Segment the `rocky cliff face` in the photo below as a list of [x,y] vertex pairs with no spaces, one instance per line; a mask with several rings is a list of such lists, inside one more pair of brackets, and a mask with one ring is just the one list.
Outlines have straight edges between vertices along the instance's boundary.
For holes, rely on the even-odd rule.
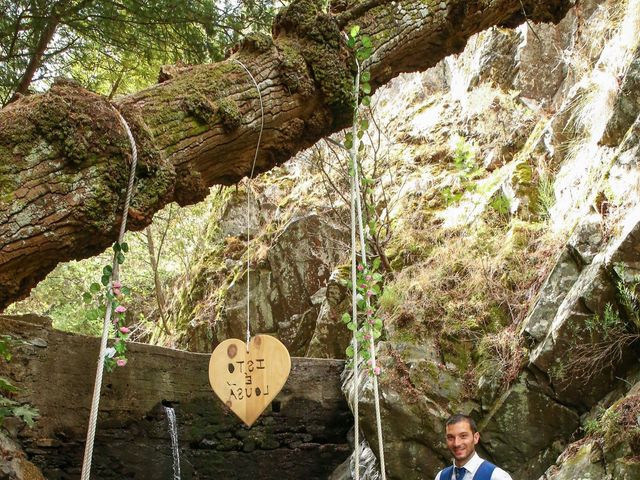
[[[431,478],[450,458],[442,442],[445,418],[459,410],[475,415],[482,429],[481,453],[523,480],[545,478],[596,478],[635,478],[638,452],[634,399],[640,311],[636,298],[638,206],[638,41],[640,6],[638,1],[581,1],[559,25],[526,25],[516,30],[495,29],[472,38],[463,54],[445,60],[431,71],[397,80],[376,97],[368,138],[365,164],[379,169],[370,196],[390,234],[380,249],[391,267],[378,307],[385,320],[385,335],[379,347],[385,447],[388,478]],[[295,250],[310,251],[324,247],[318,283],[301,273],[286,277],[291,285],[270,290],[297,292],[287,314],[272,305],[261,318],[285,317],[283,338],[290,338],[290,325],[297,325],[294,344],[312,356],[341,356],[349,339],[338,318],[349,308],[349,293],[344,284],[343,255],[328,256],[329,248],[297,234]],[[347,202],[336,193],[328,200],[319,186],[328,179],[335,185],[346,185],[340,173],[319,174],[317,166],[333,165],[334,154],[329,146],[319,147],[265,180],[272,192],[297,173],[304,190],[278,197],[283,205],[294,203],[301,218],[322,204],[338,218],[346,213]],[[364,434],[377,451],[370,381],[363,376],[359,393]],[[266,253],[269,275],[279,279],[277,263],[286,256]],[[328,236],[344,239],[346,231],[343,225]],[[344,392],[354,394],[347,379]]]
[[[416,169],[437,192],[413,190],[403,201],[412,201],[412,214],[403,233],[416,231],[417,220],[436,226],[428,234],[439,237],[437,242],[414,237],[414,246],[428,249],[425,255],[405,262],[385,288],[403,292],[388,313],[387,336],[379,351],[384,369],[382,403],[389,478],[430,478],[450,458],[442,442],[445,417],[460,410],[478,419],[482,434],[481,453],[520,479],[557,478],[635,478],[638,474],[637,362],[638,354],[637,251],[638,209],[638,107],[631,90],[636,83],[637,36],[640,19],[638,2],[581,2],[559,26],[524,27],[515,32],[492,31],[471,40],[466,52],[430,74],[445,78],[429,85],[431,96],[404,129],[401,148],[422,148],[432,172],[419,164]],[[448,158],[444,140],[456,133],[472,143],[483,170],[474,178],[461,178],[462,187],[433,175]],[[360,394],[364,407],[366,437],[374,440],[371,386],[365,381]],[[459,146],[452,159],[460,163],[467,154]],[[479,280],[471,269],[483,270]],[[607,24],[607,35],[596,33]]]
[[303,356],[307,352],[332,270],[345,256],[345,247],[348,233],[340,221],[327,205],[316,206],[306,203],[301,207],[291,200],[290,183],[278,177],[272,182],[265,178],[256,187],[262,191],[247,202],[246,192],[230,193],[220,212],[210,220],[215,224],[211,229],[205,254],[201,259],[192,286],[175,301],[173,323],[180,334],[176,345],[194,351],[209,352],[221,341],[227,338],[242,338],[246,329],[248,287],[250,296],[249,307],[251,331],[275,335],[286,345],[292,355]]

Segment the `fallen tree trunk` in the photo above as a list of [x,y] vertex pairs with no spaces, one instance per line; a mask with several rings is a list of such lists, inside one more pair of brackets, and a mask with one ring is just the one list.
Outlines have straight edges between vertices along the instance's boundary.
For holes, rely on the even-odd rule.
[[200,201],[214,184],[230,185],[249,174],[261,123],[258,93],[242,64],[255,76],[264,102],[264,132],[255,172],[262,172],[282,163],[302,149],[349,124],[352,110],[353,52],[347,48],[342,30],[356,24],[373,39],[375,50],[369,62],[373,90],[402,72],[425,70],[449,54],[460,52],[471,35],[495,25],[514,26],[525,20],[558,22],[574,2],[570,0],[417,1],[358,1],[331,13],[323,13],[312,0],[297,0],[277,16],[273,26],[273,37],[251,34],[231,57],[220,63],[176,69],[158,85],[113,102],[65,81],[58,81],[46,94],[22,97],[0,111],[0,312],[10,303],[23,297],[61,261],[86,258],[103,250],[117,238],[131,149],[114,109],[118,109],[132,128],[140,155],[133,202],[129,212],[131,229],[141,229],[151,222],[153,214],[171,200],[184,205]]

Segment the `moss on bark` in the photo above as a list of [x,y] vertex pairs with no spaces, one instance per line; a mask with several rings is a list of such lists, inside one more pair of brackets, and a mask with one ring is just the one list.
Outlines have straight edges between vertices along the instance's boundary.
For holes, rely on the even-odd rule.
[[[344,124],[351,116],[354,106],[353,87],[355,68],[354,53],[347,48],[335,18],[322,12],[320,3],[309,0],[295,2],[278,14],[274,28],[275,35],[286,34],[297,39],[297,48],[305,62],[333,115],[335,124]],[[285,51],[284,73],[290,81],[296,78],[291,69],[300,73],[300,67],[291,51]]]

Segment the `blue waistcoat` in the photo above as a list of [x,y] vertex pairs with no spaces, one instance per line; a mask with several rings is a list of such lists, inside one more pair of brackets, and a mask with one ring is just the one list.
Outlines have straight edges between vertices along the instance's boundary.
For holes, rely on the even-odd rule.
[[[484,460],[478,469],[473,477],[473,480],[490,480],[493,472],[496,466],[490,462]],[[440,480],[452,480],[454,470],[454,466],[450,466],[444,469],[443,469],[440,476]]]

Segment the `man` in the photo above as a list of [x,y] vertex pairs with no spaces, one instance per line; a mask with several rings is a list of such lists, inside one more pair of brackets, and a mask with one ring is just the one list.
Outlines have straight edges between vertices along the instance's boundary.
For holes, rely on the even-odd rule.
[[454,464],[440,471],[434,480],[512,480],[511,476],[505,471],[478,456],[474,449],[480,438],[475,421],[469,415],[457,414],[450,417],[446,423],[446,438],[447,446],[454,457]]

